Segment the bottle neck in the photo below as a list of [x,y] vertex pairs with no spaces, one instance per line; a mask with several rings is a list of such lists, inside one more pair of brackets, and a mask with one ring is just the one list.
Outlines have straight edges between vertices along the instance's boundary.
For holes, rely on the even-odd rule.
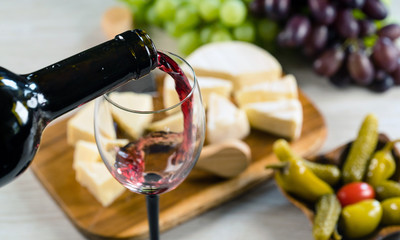
[[50,121],[67,112],[87,102],[132,79],[138,79],[147,74],[157,66],[157,52],[151,40],[146,33],[140,30],[134,30],[125,32],[117,36],[112,40],[106,42],[47,67],[30,74],[24,75],[28,82],[36,84],[38,91],[42,94],[44,98],[42,102],[41,109],[44,113],[44,117]]

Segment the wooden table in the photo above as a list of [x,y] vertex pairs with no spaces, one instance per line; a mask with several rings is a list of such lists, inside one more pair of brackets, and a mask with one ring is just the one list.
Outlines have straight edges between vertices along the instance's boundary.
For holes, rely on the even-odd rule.
[[[115,0],[56,1],[46,0],[23,0],[19,1],[3,0],[0,5],[0,65],[18,73],[26,73],[41,68],[106,40],[100,28],[100,17],[108,7],[121,4]],[[305,217],[280,194],[272,182],[268,182],[244,195],[229,202],[162,234],[163,240],[244,239],[252,240],[267,239],[281,240],[289,239],[310,240],[311,236],[310,227]],[[328,83],[326,79],[320,78],[310,71],[310,65],[300,58],[295,59],[291,56],[279,56],[286,73],[293,73],[297,78],[301,88],[320,110],[325,117],[328,129],[328,137],[320,152],[325,152],[354,138],[357,130],[364,116],[370,112],[376,113],[380,120],[380,131],[386,133],[392,138],[400,138],[400,87],[394,88],[384,94],[375,94],[363,89],[353,88],[340,91]],[[74,227],[44,189],[32,172],[28,171],[12,183],[0,189],[0,240],[27,240],[34,239],[49,240],[85,239]],[[160,47],[172,50],[174,43],[170,41],[164,41]],[[393,1],[392,11],[400,12],[400,2]]]

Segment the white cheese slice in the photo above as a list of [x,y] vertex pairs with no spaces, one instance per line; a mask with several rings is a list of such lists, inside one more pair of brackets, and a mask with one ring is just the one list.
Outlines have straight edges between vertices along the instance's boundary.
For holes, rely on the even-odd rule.
[[[216,93],[223,96],[229,98],[231,94],[233,89],[233,85],[230,81],[218,78],[212,77],[197,77],[199,87],[203,102],[204,109],[205,107],[206,109],[210,93]],[[170,76],[166,76],[164,83],[164,106],[169,107],[179,103],[179,98],[176,90],[174,80]]]
[[297,99],[283,99],[283,100],[255,103],[248,104],[244,106],[244,110],[245,110],[251,126],[257,129],[261,130],[283,137],[293,140],[298,138],[301,133],[303,118],[302,107],[300,101]]
[[183,113],[181,112],[177,112],[177,113],[170,115],[163,119],[155,122],[151,123],[148,129],[152,131],[156,131],[175,132],[183,132],[183,125],[184,127],[183,118]]
[[238,90],[245,86],[247,86],[265,81],[279,79],[282,75],[282,68],[278,61],[269,53],[265,50],[253,44],[239,41],[230,41],[226,42],[219,42],[206,44],[197,49],[189,55],[186,59],[195,71],[197,76],[211,76],[231,80],[234,85],[234,89]]
[[[91,142],[95,142],[94,131],[94,101],[92,101],[81,107],[75,115],[68,120],[67,127],[67,141],[69,145],[75,145],[79,140],[83,140]],[[114,128],[113,121],[110,113],[106,111],[102,111],[102,123],[101,127],[102,135],[107,138],[112,139],[116,139],[116,134]]]
[[227,139],[242,139],[247,136],[250,132],[250,126],[245,112],[237,107],[228,99],[215,93],[211,93],[209,97],[209,107],[207,113],[206,129],[207,131],[207,141],[210,143],[215,143],[220,142]]
[[108,206],[126,190],[111,174],[106,168],[103,162],[91,162],[79,161],[76,166],[76,179],[82,186],[86,187],[93,196],[104,206]]
[[115,199],[123,193],[125,189],[120,183],[115,180],[102,161],[97,149],[96,143],[83,141],[82,140],[77,142],[74,153],[73,165],[76,175],[76,179],[82,186],[86,187],[89,191],[103,206],[107,206],[111,204]]
[[[153,116],[152,114],[146,114],[134,113],[120,109],[112,104],[111,108],[111,112],[114,120],[118,125],[122,129],[133,138],[137,139],[142,136],[145,129],[152,120]],[[145,94],[129,92],[114,92],[109,95],[111,100],[123,107],[130,109],[142,111],[153,111],[153,100],[151,94]]]
[[234,94],[235,100],[238,105],[242,107],[243,106],[250,103],[269,101],[271,101],[288,98],[298,98],[298,92],[296,80],[294,76],[289,74],[285,76],[281,79],[274,81],[269,81],[245,87]]

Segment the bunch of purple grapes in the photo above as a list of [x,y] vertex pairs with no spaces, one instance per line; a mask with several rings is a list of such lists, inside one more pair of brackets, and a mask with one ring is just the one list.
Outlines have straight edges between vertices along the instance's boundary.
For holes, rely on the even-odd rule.
[[379,0],[255,0],[250,3],[249,10],[256,17],[266,17],[282,24],[282,28],[277,37],[278,46],[288,48],[299,48],[303,54],[313,59],[313,68],[316,73],[329,78],[331,82],[337,86],[342,87],[354,84],[365,87],[377,92],[383,92],[395,85],[400,85],[400,51],[394,42],[400,35],[400,24],[383,24],[388,14],[388,10],[384,3]]

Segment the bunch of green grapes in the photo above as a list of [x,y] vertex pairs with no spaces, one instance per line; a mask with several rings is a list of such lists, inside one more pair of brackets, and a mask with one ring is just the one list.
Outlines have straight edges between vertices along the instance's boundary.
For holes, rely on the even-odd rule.
[[164,30],[171,36],[177,39],[179,49],[182,53],[187,55],[200,46],[207,43],[219,41],[239,40],[241,41],[265,43],[274,41],[279,30],[277,23],[271,20],[265,19],[261,21],[255,18],[249,13],[248,6],[251,0],[121,0],[130,6],[134,14],[134,18],[135,26],[139,27],[145,25],[149,25],[156,26]]

